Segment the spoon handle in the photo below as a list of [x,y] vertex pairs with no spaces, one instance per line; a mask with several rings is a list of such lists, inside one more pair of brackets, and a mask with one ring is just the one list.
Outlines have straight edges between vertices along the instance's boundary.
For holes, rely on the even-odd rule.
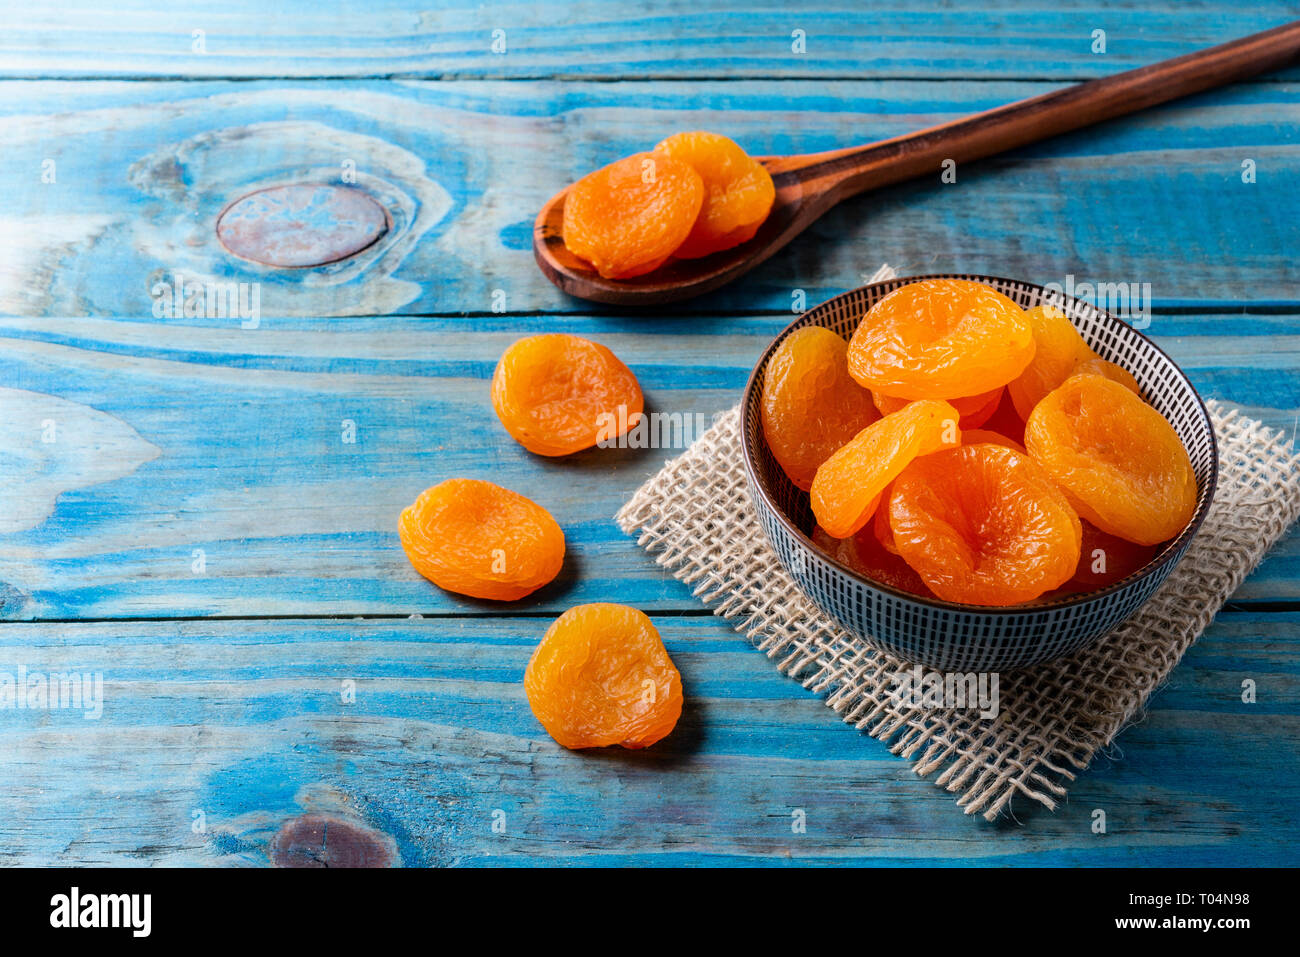
[[797,180],[808,198],[821,194],[823,209],[857,193],[939,171],[945,159],[959,164],[985,157],[1181,97],[1278,69],[1300,57],[1300,20],[1279,27],[1165,61],[1078,84],[927,129],[864,146],[820,153],[773,158],[765,163],[779,183]]

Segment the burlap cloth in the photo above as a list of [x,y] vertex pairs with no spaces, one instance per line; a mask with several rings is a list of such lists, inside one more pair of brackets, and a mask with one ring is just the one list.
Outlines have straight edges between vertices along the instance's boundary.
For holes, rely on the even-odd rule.
[[1181,562],[1162,587],[1135,616],[1080,654],[999,676],[1000,711],[994,720],[981,719],[977,711],[913,707],[897,698],[895,676],[910,666],[848,634],[807,600],[781,566],[756,519],[743,474],[738,407],[726,412],[681,456],[667,463],[618,513],[615,521],[679,580],[695,586],[694,594],[752,640],[784,673],[826,697],[826,704],[847,722],[890,745],[892,751],[912,761],[915,772],[956,793],[964,811],[994,819],[1018,792],[1054,809],[1074,777],[1134,719],[1222,605],[1300,514],[1300,458],[1271,430],[1219,402],[1209,401],[1220,457],[1219,484],[1206,520]]

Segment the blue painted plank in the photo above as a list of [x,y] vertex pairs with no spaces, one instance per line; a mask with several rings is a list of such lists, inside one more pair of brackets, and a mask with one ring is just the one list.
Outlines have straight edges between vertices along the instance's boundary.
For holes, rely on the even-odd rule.
[[[813,302],[849,287],[885,259],[907,272],[962,268],[1034,278],[1151,282],[1154,333],[1206,393],[1236,400],[1274,427],[1293,430],[1300,405],[1294,281],[1297,69],[961,171],[957,189],[919,183],[839,209],[762,275],[707,300],[651,318],[608,317],[557,295],[535,274],[527,248],[531,211],[563,181],[681,127],[720,127],[759,153],[813,151],[885,136],[1270,26],[1294,16],[1289,4],[1037,9],[1029,3],[894,4],[889,11],[788,10],[788,5],[577,3],[567,23],[532,5],[439,4],[428,11],[385,0],[354,11],[235,3],[174,9],[128,0],[125,4],[11,11],[0,76],[396,77],[562,78],[563,82],[0,83],[0,126],[17,179],[0,229],[0,435],[11,454],[0,466],[0,615],[44,620],[0,623],[0,671],[101,671],[108,685],[100,719],[63,711],[7,711],[0,728],[10,786],[0,797],[0,859],[10,863],[267,863],[276,830],[306,814],[330,815],[405,864],[1182,864],[1295,863],[1300,614],[1225,612],[1158,696],[1148,720],[1120,739],[1125,758],[1084,775],[1056,815],[1021,801],[1011,822],[969,821],[881,746],[844,726],[716,619],[691,615],[658,618],[690,696],[680,730],[650,753],[577,755],[556,748],[531,717],[519,686],[524,663],[550,616],[574,601],[619,598],[650,609],[698,611],[698,604],[615,530],[605,517],[675,449],[538,461],[505,439],[486,404],[486,380],[504,344],[527,331],[569,329],[607,341],[634,366],[656,410],[706,415],[734,403],[753,358],[787,319],[795,288]],[[426,483],[463,473],[485,473],[552,506],[571,537],[569,562],[558,584],[508,609],[444,596],[406,566],[391,527],[397,511]],[[386,203],[397,227],[373,257],[303,274],[251,269],[214,249],[211,226],[223,204],[255,186],[345,173]],[[150,291],[181,273],[259,284],[261,323],[154,315]],[[1242,604],[1300,599],[1300,535],[1293,534],[1236,596]],[[415,613],[423,620],[55,623],[50,618]],[[1240,703],[1243,679],[1259,683],[1259,704]],[[789,51],[791,30],[806,31],[808,54]],[[582,83],[632,75],[663,78],[651,83]],[[790,832],[793,809],[808,813],[807,834]],[[1093,810],[1107,811],[1108,834],[1092,834]],[[1095,28],[1108,31],[1105,55],[1089,50]],[[1240,182],[1244,158],[1259,165],[1257,183]],[[499,19],[507,52],[489,49]]]
[[1043,4],[1037,0],[951,0],[941,5],[912,0],[876,5],[811,4],[794,7],[780,0],[662,0],[651,5],[637,0],[581,0],[563,5],[455,0],[416,4],[403,0],[373,0],[359,7],[327,6],[296,0],[269,5],[246,0],[169,5],[158,0],[128,0],[108,7],[83,1],[8,9],[0,75],[15,77],[90,76],[172,77],[351,77],[380,76],[621,79],[632,77],[717,78],[758,75],[796,77],[1087,78],[1138,66],[1283,24],[1296,17],[1293,3],[1264,0],[1246,6],[1219,1],[1149,7],[1133,2]]
[[[13,619],[49,619],[334,614],[483,614],[522,609],[548,612],[616,595],[647,608],[697,610],[699,603],[616,528],[610,518],[639,485],[738,400],[754,361],[786,320],[777,317],[697,319],[688,324],[613,317],[494,317],[480,320],[407,318],[266,321],[258,328],[92,319],[0,319],[0,417],[12,455],[0,464],[0,615]],[[680,415],[689,429],[663,449],[591,449],[559,461],[531,455],[506,435],[489,403],[489,380],[499,355],[516,337],[545,330],[583,334],[609,345],[638,374],[652,411]],[[552,511],[568,536],[567,564],[555,584],[508,607],[449,596],[419,577],[406,560],[396,537],[397,515],[425,487],[452,476],[486,477],[527,495]],[[1230,399],[1292,436],[1300,410],[1300,336],[1235,335],[1206,316],[1176,319],[1201,335],[1157,336],[1206,396]],[[1300,534],[1293,532],[1237,594],[1240,601],[1300,600]]]
[[[890,136],[1046,90],[1047,82],[935,83],[917,81],[644,83],[385,82],[0,83],[0,128],[15,175],[0,222],[0,314],[150,317],[167,310],[162,290],[181,282],[241,283],[264,317],[389,314],[593,313],[591,304],[567,298],[546,282],[533,262],[529,236],[536,209],[565,182],[676,130],[705,127],[729,133],[756,154],[816,151]],[[716,294],[653,314],[788,312],[801,295],[813,303],[858,284],[883,261],[909,273],[960,269],[1049,282],[1131,283],[1158,308],[1223,311],[1247,305],[1295,314],[1300,305],[1287,263],[1300,222],[1299,86],[1283,83],[1237,86],[961,169],[954,185],[922,180],[842,204],[760,270]],[[214,223],[227,203],[253,190],[281,183],[346,179],[383,202],[395,224],[377,244],[353,259],[315,270],[277,270],[236,259],[218,244]],[[1243,163],[1253,163],[1255,182],[1243,182]]]
[[[374,833],[405,864],[872,864],[959,863],[975,865],[1217,864],[1296,865],[1299,833],[1291,811],[1300,796],[1300,614],[1223,614],[1191,651],[1142,722],[1119,738],[1118,756],[1081,775],[1056,813],[1016,800],[1012,817],[991,823],[962,816],[952,795],[913,775],[906,762],[843,723],[716,618],[656,618],[687,689],[686,709],[676,732],[649,751],[566,752],[551,741],[529,712],[520,678],[547,618],[194,622],[0,626],[0,672],[100,674],[103,682],[102,713],[92,721],[75,709],[5,710],[0,735],[9,785],[0,794],[0,859],[11,864],[267,864],[271,837],[286,823],[308,813],[326,814]],[[1258,704],[1240,703],[1241,680],[1248,675],[1258,683]],[[1107,834],[1092,833],[1093,811],[1106,811]],[[800,808],[808,820],[805,834],[790,828]],[[493,832],[494,811],[503,814],[504,832]]]

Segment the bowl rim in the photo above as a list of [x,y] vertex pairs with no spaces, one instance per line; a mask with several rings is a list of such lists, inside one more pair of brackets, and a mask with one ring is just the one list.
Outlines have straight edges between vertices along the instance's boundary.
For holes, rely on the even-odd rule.
[[940,611],[963,615],[1007,616],[1032,615],[1081,607],[1121,592],[1179,559],[1203,523],[1211,507],[1218,483],[1219,457],[1213,422],[1205,402],[1185,372],[1157,343],[1139,329],[1086,300],[1053,291],[1054,298],[1094,310],[1099,320],[1112,326],[1120,326],[1143,341],[1165,359],[1187,385],[1210,435],[1209,492],[1184,529],[1150,562],[1124,578],[1101,589],[1078,593],[1049,601],[1006,606],[967,604],[913,594],[864,576],[818,548],[775,502],[760,482],[755,457],[744,423],[745,412],[762,397],[756,396],[757,381],[779,344],[797,328],[808,325],[807,317],[846,298],[878,286],[903,284],[935,279],[959,279],[977,282],[1017,285],[1043,293],[1046,288],[1042,284],[983,274],[953,273],[929,273],[912,276],[898,276],[849,289],[802,312],[771,340],[752,368],[742,395],[740,433],[742,458],[748,484],[785,530],[842,574],[872,590],[879,591],[891,597]]

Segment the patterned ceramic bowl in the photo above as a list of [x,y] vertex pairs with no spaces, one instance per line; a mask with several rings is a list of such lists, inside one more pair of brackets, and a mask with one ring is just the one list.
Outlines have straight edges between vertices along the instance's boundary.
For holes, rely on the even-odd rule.
[[772,342],[757,364],[746,387],[742,409],[742,445],[750,492],[762,525],[782,564],[814,603],[858,637],[901,658],[941,671],[1001,671],[1035,664],[1077,651],[1133,614],[1170,574],[1199,528],[1208,510],[1217,477],[1217,452],[1209,413],[1186,376],[1158,346],[1130,325],[1084,301],[1058,296],[1051,300],[1064,311],[1091,347],[1102,357],[1132,372],[1142,390],[1143,398],[1169,420],[1188,452],[1199,486],[1195,515],[1180,535],[1164,546],[1150,563],[1124,580],[1093,592],[1014,607],[973,606],[920,597],[865,578],[815,547],[810,538],[814,523],[808,494],[791,483],[766,446],[761,421],[761,398],[766,367],[777,345],[793,331],[808,325],[823,326],[848,339],[863,315],[880,299],[901,286],[924,278],[956,278],[985,283],[1028,309],[1046,300],[1043,286],[979,275],[946,275],[899,278],[873,284],[842,294],[805,313]]

